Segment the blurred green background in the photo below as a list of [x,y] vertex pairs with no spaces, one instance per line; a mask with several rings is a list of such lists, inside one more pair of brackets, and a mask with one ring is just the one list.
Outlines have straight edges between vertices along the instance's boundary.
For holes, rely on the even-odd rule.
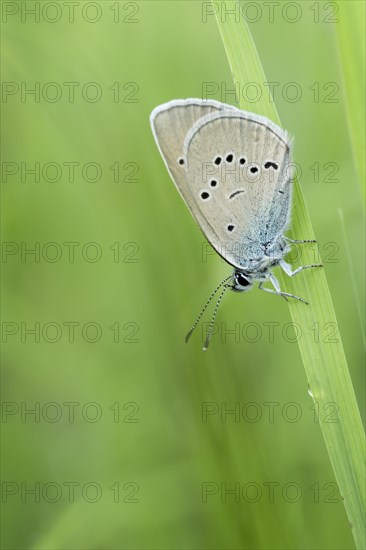
[[[183,338],[210,292],[230,270],[208,247],[166,172],[150,131],[149,114],[155,106],[175,98],[201,97],[210,82],[212,98],[236,105],[231,75],[214,16],[205,1],[148,1],[136,2],[58,2],[2,2],[3,158],[2,274],[3,402],[2,429],[3,548],[71,549],[108,548],[338,549],[353,548],[352,536],[324,444],[285,301],[257,291],[244,295],[228,294],[218,315],[217,332],[206,355],[202,351],[202,326],[186,346]],[[275,82],[275,101],[284,125],[295,137],[295,159],[303,171],[300,180],[322,255],[361,412],[365,410],[361,306],[363,302],[363,216],[361,196],[352,158],[332,19],[342,18],[343,1],[338,14],[330,2],[300,2],[300,11],[281,1],[272,19],[263,3],[242,3],[269,82]],[[337,403],[318,413],[331,422],[337,420]],[[317,331],[317,327],[297,327],[300,331]],[[331,326],[326,334],[338,339]]]

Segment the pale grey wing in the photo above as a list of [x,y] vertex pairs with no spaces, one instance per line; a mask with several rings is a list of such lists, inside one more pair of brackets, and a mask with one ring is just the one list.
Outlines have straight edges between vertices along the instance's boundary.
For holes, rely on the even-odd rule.
[[[233,107],[216,101],[204,100],[194,99],[174,100],[156,107],[152,112],[150,116],[150,122],[154,137],[169,173],[178,190],[192,211],[192,202],[191,191],[186,182],[184,150],[183,150],[185,137],[194,124],[202,117],[214,112],[218,112],[224,109],[229,109],[238,110]],[[195,211],[191,212],[195,215]]]
[[203,231],[214,247],[234,267],[248,268],[263,257],[266,243],[275,241],[280,235],[288,222],[291,194],[291,178],[287,177],[290,154],[290,141],[286,132],[266,118],[242,111],[224,111],[210,114],[198,120],[187,135],[184,147],[186,162],[186,175],[196,209],[201,213],[195,216],[200,223]]

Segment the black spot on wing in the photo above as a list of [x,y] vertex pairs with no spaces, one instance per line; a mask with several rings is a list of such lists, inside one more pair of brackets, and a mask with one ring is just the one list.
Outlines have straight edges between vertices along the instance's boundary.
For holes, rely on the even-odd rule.
[[244,193],[244,189],[240,189],[242,190],[237,190],[234,192],[230,194],[229,199],[230,200],[236,196],[241,193]]
[[272,167],[273,168],[276,170],[278,169],[278,164],[274,162],[270,161],[269,161],[265,163],[264,166],[265,169],[268,169]]

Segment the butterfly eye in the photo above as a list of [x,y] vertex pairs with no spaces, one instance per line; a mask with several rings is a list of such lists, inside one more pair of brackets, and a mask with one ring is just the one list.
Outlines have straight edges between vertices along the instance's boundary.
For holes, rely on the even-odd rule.
[[249,285],[250,285],[250,283],[241,273],[237,273],[236,278],[237,282],[240,286],[245,287]]
[[204,200],[207,200],[210,196],[210,195],[207,191],[203,191],[201,194],[201,198]]

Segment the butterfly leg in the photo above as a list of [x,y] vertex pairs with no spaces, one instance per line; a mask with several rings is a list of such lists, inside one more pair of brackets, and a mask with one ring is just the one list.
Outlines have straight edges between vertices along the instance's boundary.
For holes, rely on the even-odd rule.
[[277,279],[272,272],[271,274],[270,272],[269,278],[277,293],[281,294],[287,301],[287,297],[289,297],[295,299],[304,303],[308,306],[308,302],[302,298],[297,296],[290,293],[283,292],[280,288],[280,285]]
[[[273,294],[273,292],[280,295],[287,301],[288,301],[285,295],[283,295],[281,290],[280,285],[277,279],[273,274],[274,273],[270,273],[269,278],[275,290],[276,291],[274,291],[270,289]],[[260,288],[263,290],[267,290],[269,289],[265,289]]]
[[293,271],[291,265],[287,263],[283,260],[280,260],[279,263],[280,266],[287,275],[292,277],[293,276],[297,274],[303,270],[308,268],[323,267],[323,265],[321,264],[313,264],[302,266],[298,268]]
[[317,241],[315,240],[297,240],[291,239],[287,237],[284,237],[285,240],[292,243],[298,243],[296,244],[307,243],[317,243]]
[[280,288],[279,282],[273,274],[270,274],[269,278],[275,289],[275,290],[263,287],[263,282],[260,282],[258,286],[259,289],[264,291],[282,296],[288,302],[287,297],[292,298],[302,302],[308,305],[308,301],[307,303],[304,299],[295,295],[289,293],[283,292]]

